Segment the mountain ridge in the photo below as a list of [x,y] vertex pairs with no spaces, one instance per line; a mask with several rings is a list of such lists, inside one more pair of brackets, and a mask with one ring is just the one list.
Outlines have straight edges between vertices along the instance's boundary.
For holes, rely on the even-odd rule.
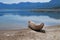
[[53,0],[51,1],[46,3],[42,3],[38,2],[37,3],[27,2],[22,2],[17,4],[15,3],[11,4],[7,4],[0,2],[0,9],[34,9],[47,8],[51,8],[60,7],[60,0],[56,1],[58,0]]

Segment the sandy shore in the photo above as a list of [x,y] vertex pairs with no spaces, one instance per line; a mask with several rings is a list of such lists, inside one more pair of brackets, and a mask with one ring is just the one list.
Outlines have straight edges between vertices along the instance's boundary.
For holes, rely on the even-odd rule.
[[0,31],[0,40],[60,40],[60,26],[54,26],[52,27],[44,27],[43,30],[45,30],[45,33],[33,31],[33,30],[26,28],[28,29],[15,30],[4,31]]

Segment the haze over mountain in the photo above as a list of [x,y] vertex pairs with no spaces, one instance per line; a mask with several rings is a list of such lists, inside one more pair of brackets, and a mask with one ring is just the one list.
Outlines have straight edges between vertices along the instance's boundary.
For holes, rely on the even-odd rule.
[[52,0],[52,1],[44,3],[36,2],[37,3],[25,2],[21,2],[17,4],[16,3],[10,4],[5,4],[1,2],[0,3],[0,9],[33,9],[46,8],[56,8],[54,7],[58,8],[59,7],[60,9],[60,0]]

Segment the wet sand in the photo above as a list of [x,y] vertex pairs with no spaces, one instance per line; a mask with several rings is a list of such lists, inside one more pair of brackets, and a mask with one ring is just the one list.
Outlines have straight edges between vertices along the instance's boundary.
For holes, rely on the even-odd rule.
[[45,33],[41,32],[34,31],[28,28],[26,29],[14,30],[12,30],[0,31],[0,40],[60,40],[60,26],[52,26],[50,27],[44,27],[43,30],[45,30]]

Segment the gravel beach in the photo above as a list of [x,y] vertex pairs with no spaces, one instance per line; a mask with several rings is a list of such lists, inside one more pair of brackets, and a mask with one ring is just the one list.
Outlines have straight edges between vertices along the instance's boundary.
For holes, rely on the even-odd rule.
[[12,30],[0,31],[0,40],[60,40],[60,26],[52,26],[50,27],[44,27],[43,30],[45,30],[45,33],[41,32],[39,32],[32,30],[28,28],[19,30]]

